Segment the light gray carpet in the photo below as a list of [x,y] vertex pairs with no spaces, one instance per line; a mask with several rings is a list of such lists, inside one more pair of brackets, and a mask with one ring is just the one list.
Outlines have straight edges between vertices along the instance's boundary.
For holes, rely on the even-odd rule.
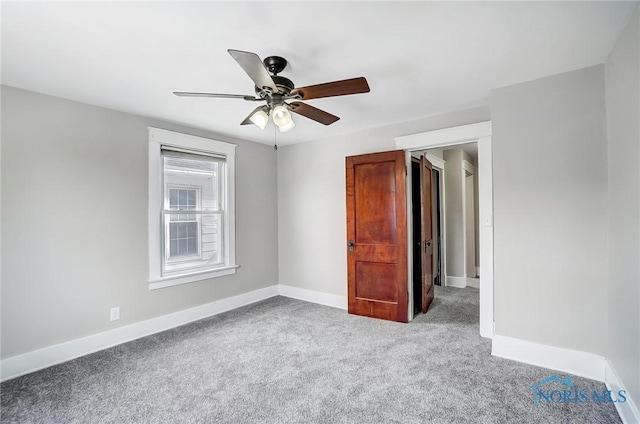
[[[478,336],[478,290],[472,289],[439,288],[430,312],[407,325],[347,315],[344,311],[281,297],[271,299],[205,320],[119,346],[3,383],[1,387],[2,422],[19,423],[428,423],[599,423],[620,422],[613,404],[533,404],[530,385],[551,375],[567,376],[555,372],[490,356],[490,341]],[[573,376],[574,386],[587,390],[606,390],[603,384]]]

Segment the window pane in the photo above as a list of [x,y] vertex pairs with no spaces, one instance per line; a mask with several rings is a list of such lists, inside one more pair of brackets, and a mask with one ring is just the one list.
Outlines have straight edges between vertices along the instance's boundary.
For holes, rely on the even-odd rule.
[[164,181],[168,188],[165,200],[170,209],[191,210],[218,210],[226,208],[220,201],[223,197],[220,192],[224,182],[220,180],[224,163],[215,161],[211,161],[206,158],[199,160],[195,158],[187,158],[164,156]]
[[220,216],[216,214],[209,215],[203,215],[201,218],[202,256],[205,260],[216,263],[221,261],[221,244],[219,231],[218,231]]
[[[204,157],[201,161],[198,157],[184,157],[167,155],[163,157],[164,167],[165,196],[164,200],[167,209],[180,212],[165,215],[165,238],[167,245],[164,268],[168,271],[204,268],[223,263],[224,259],[223,248],[221,214],[225,206],[220,201],[224,196],[223,188],[225,182],[220,179],[224,177],[224,163]],[[198,211],[195,213],[184,213],[189,211]],[[210,214],[203,211],[216,211]]]
[[198,245],[200,237],[199,238],[198,231],[199,224],[197,221],[185,222],[175,222],[180,215],[172,214],[168,216],[169,238],[169,258],[174,258],[182,256],[195,255],[197,256],[199,252]]
[[187,248],[187,239],[178,239],[178,256],[186,255],[188,253]]
[[192,238],[198,237],[197,236],[197,222],[193,222],[188,224],[188,232],[187,237]]
[[172,209],[178,205],[178,190],[174,189],[170,189],[170,205],[171,209]]
[[[206,267],[223,263],[222,218],[221,212],[211,213],[179,214],[169,213],[165,215],[165,220],[168,230],[168,247],[165,265],[166,269],[181,269]],[[194,219],[189,221],[184,220],[187,216]]]
[[176,224],[178,228],[177,233],[177,237],[178,239],[187,238],[186,225],[185,223],[178,223],[180,224]]
[[197,255],[198,251],[197,243],[197,239],[195,238],[188,238],[187,240],[187,244],[188,254],[193,255]]
[[187,199],[188,195],[186,190],[179,190],[179,205],[182,206],[188,205],[187,204]]

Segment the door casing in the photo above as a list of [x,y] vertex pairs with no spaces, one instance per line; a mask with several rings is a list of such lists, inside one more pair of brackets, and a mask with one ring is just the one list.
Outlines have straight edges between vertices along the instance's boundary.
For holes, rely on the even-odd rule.
[[[394,138],[397,149],[405,149],[406,162],[410,167],[411,159],[411,152],[421,150],[459,145],[474,142],[478,143],[478,176],[479,194],[478,198],[480,219],[479,243],[480,267],[480,333],[482,337],[492,338],[494,334],[494,292],[493,269],[493,193],[492,170],[491,137],[492,133],[491,121],[449,128]],[[413,320],[413,290],[409,285],[409,301],[407,306],[409,319]],[[411,181],[407,180],[407,211],[411,211]],[[412,267],[412,250],[410,245],[411,241],[408,236],[408,255],[407,262],[408,266]],[[411,219],[407,219],[407,234],[412,234],[412,224]],[[408,276],[412,270],[408,268]]]

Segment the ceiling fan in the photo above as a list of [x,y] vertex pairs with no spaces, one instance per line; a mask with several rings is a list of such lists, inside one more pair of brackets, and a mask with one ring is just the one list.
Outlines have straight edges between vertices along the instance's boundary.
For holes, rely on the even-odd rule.
[[289,112],[293,112],[328,126],[341,118],[299,101],[370,92],[366,78],[361,77],[309,86],[296,88],[293,82],[287,78],[277,75],[287,67],[287,60],[278,56],[269,56],[262,61],[256,53],[228,49],[229,53],[255,83],[255,95],[246,95],[192,92],[174,92],[175,96],[226,98],[250,101],[267,102],[262,106],[258,106],[240,125],[254,124],[263,130],[267,124],[270,116],[281,132],[290,131],[295,125]]

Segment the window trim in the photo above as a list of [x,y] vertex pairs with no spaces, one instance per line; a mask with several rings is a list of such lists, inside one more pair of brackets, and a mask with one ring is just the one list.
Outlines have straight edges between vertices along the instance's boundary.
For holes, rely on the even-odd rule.
[[[149,268],[148,289],[153,290],[228,275],[235,274],[237,267],[235,253],[235,150],[237,145],[216,140],[184,134],[152,127],[148,127],[149,136],[148,201],[148,248]],[[185,272],[179,275],[162,276],[162,271],[164,255],[162,213],[164,206],[164,199],[163,164],[161,151],[162,146],[198,152],[208,155],[224,156],[226,161],[225,172],[226,189],[224,191],[226,209],[223,218],[223,238],[226,242],[223,265],[214,269]]]

